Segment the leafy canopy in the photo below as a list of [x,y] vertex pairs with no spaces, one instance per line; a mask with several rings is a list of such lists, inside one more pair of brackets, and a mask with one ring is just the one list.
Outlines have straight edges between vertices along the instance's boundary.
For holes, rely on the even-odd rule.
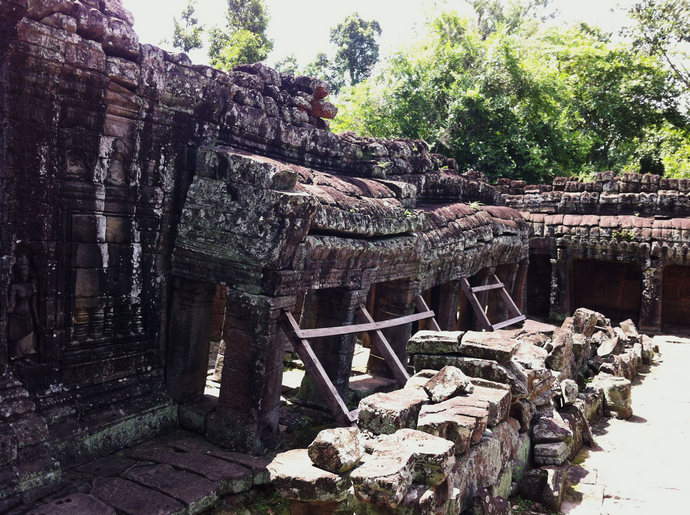
[[212,65],[223,70],[230,70],[237,65],[263,61],[273,48],[273,44],[267,35],[267,30],[269,19],[264,0],[227,0],[228,4],[225,28],[213,28],[209,34],[210,39],[209,56]]
[[350,84],[355,85],[368,78],[379,57],[379,45],[377,39],[381,34],[381,27],[376,20],[368,21],[364,20],[356,13],[351,15],[331,30],[330,39],[331,43],[335,45],[336,51],[334,62],[336,68],[347,74]]
[[173,18],[174,28],[172,43],[173,47],[181,50],[188,53],[190,50],[202,48],[203,44],[202,39],[204,28],[199,23],[196,13],[196,0],[189,0],[181,14],[181,22],[177,18]]
[[[434,150],[455,158],[463,169],[477,169],[492,177],[506,176],[536,181],[559,175],[579,174],[608,169],[635,169],[645,171],[644,166],[666,166],[657,147],[656,156],[640,154],[641,142],[652,132],[667,131],[667,140],[679,141],[688,124],[678,107],[678,89],[659,59],[625,44],[614,44],[599,30],[584,26],[540,32],[527,22],[511,23],[510,3],[506,11],[487,22],[485,9],[473,20],[463,19],[455,13],[442,14],[430,23],[429,36],[411,48],[394,56],[381,73],[345,91],[340,98],[340,113],[333,126],[335,130],[350,130],[371,136],[420,138],[426,140]],[[503,2],[475,1],[496,10]]]

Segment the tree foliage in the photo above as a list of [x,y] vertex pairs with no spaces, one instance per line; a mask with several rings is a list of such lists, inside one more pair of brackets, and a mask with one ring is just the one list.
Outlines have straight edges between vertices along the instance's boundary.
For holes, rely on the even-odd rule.
[[320,79],[329,84],[332,93],[338,93],[345,84],[345,79],[342,70],[322,52],[317,54],[315,58],[303,69],[303,75]]
[[273,68],[279,72],[294,76],[299,74],[299,64],[295,55],[291,54],[278,61],[273,64]]
[[363,20],[357,13],[351,15],[331,30],[330,41],[336,48],[334,63],[336,69],[341,70],[346,74],[351,85],[358,84],[369,76],[379,57],[379,45],[377,39],[381,33],[381,28],[377,20],[367,21]]
[[651,133],[667,130],[666,143],[682,136],[689,126],[678,105],[678,89],[658,58],[636,50],[628,44],[612,43],[607,35],[591,27],[538,31],[478,17],[474,20],[464,19],[453,13],[445,13],[431,23],[429,36],[410,50],[397,54],[380,74],[346,91],[341,96],[340,114],[333,127],[375,136],[421,138],[431,144],[433,149],[455,158],[463,169],[477,169],[493,177],[506,176],[535,181],[558,175],[578,174],[609,169],[632,169],[647,171],[646,167],[671,164],[667,156],[664,161],[658,146],[641,155],[642,143]]
[[643,0],[636,3],[629,11],[631,18],[636,21],[636,25],[628,30],[635,45],[646,50],[651,54],[662,57],[671,69],[679,81],[683,83],[685,88],[690,89],[690,71],[686,65],[688,57],[687,53],[682,52],[683,45],[687,48],[690,43],[690,3],[686,0]]
[[273,47],[273,42],[267,37],[267,31],[269,19],[264,0],[228,0],[228,6],[225,28],[213,28],[209,35],[210,39],[209,56],[212,65],[220,69],[229,70],[238,65],[262,61],[267,57]]
[[178,21],[177,17],[173,18],[174,28],[172,43],[173,47],[181,50],[184,52],[188,52],[194,49],[202,48],[203,44],[202,39],[204,28],[199,24],[199,20],[196,16],[196,0],[189,0],[181,14],[181,21]]

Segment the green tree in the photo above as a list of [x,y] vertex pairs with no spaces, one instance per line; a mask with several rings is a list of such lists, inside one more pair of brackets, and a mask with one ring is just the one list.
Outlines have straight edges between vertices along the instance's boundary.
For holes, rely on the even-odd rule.
[[299,65],[295,56],[291,54],[276,62],[273,66],[274,69],[282,73],[295,76],[299,74]]
[[177,17],[173,18],[174,28],[172,43],[172,47],[180,49],[184,52],[188,52],[194,49],[202,48],[203,44],[202,39],[204,28],[199,23],[196,13],[196,0],[189,0],[181,14],[181,21],[178,21]]
[[428,142],[433,150],[455,158],[462,169],[475,168],[491,177],[507,176],[535,181],[558,175],[576,174],[641,165],[643,157],[635,153],[649,134],[667,125],[683,130],[687,122],[679,111],[678,92],[659,59],[622,44],[612,44],[606,34],[587,26],[567,30],[554,29],[546,33],[501,25],[489,32],[482,30],[479,19],[469,20],[447,13],[431,22],[429,36],[411,49],[395,56],[381,73],[344,92],[339,99],[339,116],[333,125],[334,130],[352,130],[364,135],[419,138]]
[[334,64],[325,53],[318,53],[312,62],[307,65],[303,71],[304,75],[322,80],[329,84],[332,93],[338,93],[344,85],[345,80],[341,69]]
[[381,34],[381,28],[377,20],[365,21],[356,13],[349,16],[341,23],[331,30],[330,41],[337,47],[334,62],[335,68],[347,74],[350,85],[358,84],[369,76],[379,57],[379,45],[377,39]]
[[643,48],[653,55],[660,56],[672,70],[678,80],[682,82],[686,88],[690,88],[690,71],[687,66],[688,55],[681,51],[682,45],[690,45],[690,3],[686,0],[643,0],[636,3],[629,12],[630,17],[638,23],[627,31],[631,35],[636,46]]
[[216,27],[210,31],[210,38],[209,55],[211,64],[219,69],[230,70],[237,65],[263,61],[273,48],[273,44],[266,34],[269,19],[264,0],[228,0],[228,7],[226,18],[226,25],[223,29]]
[[543,22],[554,15],[546,11],[552,0],[514,0],[507,2],[503,0],[468,0],[476,14],[476,26],[483,40],[494,32],[503,31],[510,34],[523,29],[535,30],[538,23]]

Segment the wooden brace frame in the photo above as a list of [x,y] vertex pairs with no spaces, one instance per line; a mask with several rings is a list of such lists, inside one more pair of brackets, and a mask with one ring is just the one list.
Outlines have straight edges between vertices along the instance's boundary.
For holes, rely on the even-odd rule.
[[434,330],[440,330],[435,318],[435,313],[429,309],[422,296],[417,296],[416,301],[417,309],[421,312],[376,323],[364,305],[359,306],[358,315],[365,323],[333,327],[310,329],[301,329],[293,314],[285,309],[283,313],[283,329],[290,339],[295,350],[304,364],[307,374],[314,380],[319,391],[325,400],[336,419],[345,424],[352,424],[356,422],[358,417],[358,410],[350,411],[332,382],[310,344],[308,340],[325,337],[354,334],[371,333],[374,347],[387,364],[398,384],[404,386],[410,376],[383,333],[383,329],[395,327],[422,320],[430,320]]
[[[499,279],[495,273],[492,276],[496,283],[472,287],[466,277],[460,280],[462,289],[470,303],[482,329],[489,331],[493,331],[516,324],[525,320],[526,318],[519,309],[506,289],[504,284]],[[493,324],[488,318],[476,294],[478,292],[497,290],[504,302],[513,313],[513,316],[507,320]]]

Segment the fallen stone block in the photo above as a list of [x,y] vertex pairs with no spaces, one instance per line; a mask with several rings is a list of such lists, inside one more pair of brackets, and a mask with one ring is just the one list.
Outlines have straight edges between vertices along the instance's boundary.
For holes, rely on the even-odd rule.
[[488,426],[488,403],[482,406],[476,404],[479,401],[470,401],[461,397],[456,397],[443,402],[429,407],[430,412],[436,407],[440,410],[449,410],[456,414],[473,418],[477,422],[471,437],[471,444],[475,444],[479,442]]
[[[396,515],[409,515],[426,514],[449,513],[454,513],[449,504],[450,496],[448,491],[450,485],[445,484],[435,487],[429,487],[421,485],[413,485],[408,491],[402,503],[396,510]],[[366,514],[366,509],[361,511]]]
[[355,469],[350,475],[350,479],[354,488],[355,495],[360,499],[373,504],[386,506],[395,509],[403,500],[408,490],[412,484],[414,475],[413,470],[414,466],[413,457],[410,453],[394,453],[392,454],[376,454],[368,456],[362,465]]
[[408,453],[412,455],[413,463],[413,482],[432,486],[437,486],[444,482],[455,463],[455,450],[454,443],[446,439],[429,434],[418,430],[402,429],[391,435],[382,438],[374,451],[374,455],[393,455],[397,453]]
[[591,337],[594,333],[599,322],[603,317],[601,314],[592,310],[584,308],[578,308],[574,313],[572,318],[573,330],[577,333],[583,334],[587,337]]
[[488,332],[468,331],[461,337],[459,350],[458,354],[468,357],[491,360],[501,363],[505,363],[509,361],[517,351],[518,341],[502,336],[498,336],[493,332]]
[[521,433],[518,438],[518,444],[512,462],[512,475],[513,481],[518,482],[520,481],[529,467],[532,447],[532,443],[528,433]]
[[453,474],[454,487],[459,491],[458,498],[463,509],[470,506],[471,500],[479,489],[485,487],[489,488],[497,483],[504,466],[500,443],[496,437],[486,436],[478,445],[474,446],[464,455],[457,458],[457,464]]
[[592,446],[594,441],[590,426],[584,414],[580,409],[573,405],[568,405],[561,412],[561,416],[567,424],[572,434],[571,445],[570,460],[574,459],[583,446]]
[[532,437],[535,443],[550,443],[563,442],[572,439],[573,434],[566,423],[556,411],[552,417],[541,416],[532,428]]
[[426,391],[412,388],[397,390],[386,393],[378,393],[364,398],[359,404],[359,411],[358,424],[361,429],[377,434],[391,434],[400,429],[407,428],[416,428],[418,415],[422,406],[429,402]]
[[410,377],[406,383],[404,389],[411,388],[423,389],[427,382],[437,374],[439,370],[425,369],[419,371]]
[[436,403],[441,402],[460,394],[471,394],[474,390],[474,386],[466,375],[461,370],[456,367],[450,366],[445,366],[437,374],[424,385],[424,389],[432,402]]
[[571,443],[566,441],[560,441],[562,442],[549,443],[535,444],[533,451],[535,464],[540,466],[547,465],[561,465],[567,461],[571,453]]
[[278,454],[268,466],[270,477],[270,483],[284,498],[306,502],[333,502],[342,501],[347,495],[350,485],[346,477],[342,477],[314,466],[308,454],[308,449],[295,449]]
[[544,467],[528,471],[519,484],[519,491],[521,496],[525,498],[542,504],[551,510],[559,513],[567,485],[569,465],[565,465],[561,467]]
[[514,419],[509,418],[509,419],[490,429],[491,436],[499,441],[501,450],[502,460],[505,464],[512,460],[517,450],[519,442],[519,423]]
[[614,336],[613,338],[608,338],[605,340],[598,346],[596,354],[600,357],[606,357],[610,355],[619,353],[622,347],[620,340],[618,336]]
[[406,347],[408,354],[457,354],[460,347],[460,339],[465,332],[453,331],[431,331],[424,330],[416,332],[409,340]]
[[619,324],[620,328],[627,339],[628,343],[634,344],[640,341],[640,335],[633,321],[628,319]]
[[633,415],[631,393],[631,383],[628,379],[607,374],[599,374],[592,380],[591,387],[602,389],[605,401],[604,405],[605,413],[609,414],[613,413],[617,418],[624,419],[630,418]]
[[419,354],[412,357],[412,361],[416,370],[427,369],[439,369],[447,365],[457,367],[473,379],[479,378],[494,382],[505,384],[510,386],[513,394],[518,397],[525,397],[528,393],[527,382],[527,375],[524,373],[522,378],[517,376],[514,370],[518,365],[513,362],[502,365],[494,361],[483,359],[454,356],[440,356],[424,354]]
[[546,365],[546,359],[549,354],[547,350],[528,341],[521,341],[518,345],[514,358],[516,361],[526,368],[531,369],[535,369],[544,368]]
[[654,354],[654,344],[653,339],[646,335],[642,335],[641,339],[642,351],[642,363],[649,366],[652,362]]
[[[475,384],[474,391],[470,397],[471,400],[478,400],[485,401],[488,405],[488,426],[492,427],[507,419],[509,415],[512,398],[510,390],[507,386],[503,385],[499,387],[488,387]],[[497,385],[497,383],[492,384]]]
[[[462,454],[466,452],[472,443],[473,437],[477,438],[477,423],[475,418],[460,414],[451,409],[442,409],[438,412],[434,408],[439,405],[427,405],[422,407],[418,420],[417,429],[426,433],[440,437],[455,443],[455,450],[457,454]],[[481,439],[481,433],[478,438]]]
[[320,432],[312,443],[308,446],[308,453],[314,465],[325,470],[338,474],[345,473],[357,466],[362,459],[363,451],[363,447],[359,437],[359,431],[353,427],[341,428],[327,429]]

